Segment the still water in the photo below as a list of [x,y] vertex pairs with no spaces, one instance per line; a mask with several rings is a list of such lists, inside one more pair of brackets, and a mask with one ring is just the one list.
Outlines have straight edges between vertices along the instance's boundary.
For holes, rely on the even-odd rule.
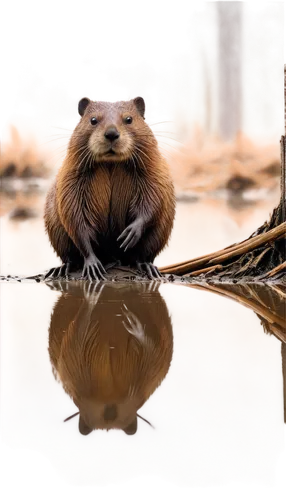
[[[230,479],[255,479],[264,483],[273,481],[276,460],[284,447],[282,364],[282,345],[286,340],[286,320],[281,313],[280,294],[277,298],[275,328],[266,330],[265,325],[273,325],[267,305],[262,306],[264,292],[257,288],[252,290],[260,316],[243,304],[207,289],[171,284],[111,284],[98,287],[77,283],[51,288],[44,284],[6,284],[1,286],[2,317],[1,348],[1,437],[9,446],[36,449],[49,458],[54,468],[70,483],[80,485],[105,484],[145,473],[156,473],[180,485],[198,485],[221,484]],[[62,421],[80,409],[80,415],[67,422]],[[234,287],[232,292],[241,298],[242,291]],[[264,329],[260,321],[264,316]],[[136,415],[148,420],[149,424]]]
[[[166,283],[109,283],[104,285],[72,282],[28,283],[24,281],[0,283],[1,303],[1,497],[9,500],[27,496],[32,499],[75,499],[81,496],[110,498],[247,499],[286,499],[286,451],[285,398],[286,376],[285,291],[282,287],[246,286],[177,285]],[[2,274],[38,272],[54,264],[39,218],[16,226],[3,216],[2,228],[6,237],[2,243]],[[256,212],[238,224],[224,211],[218,212],[214,203],[212,214],[217,226],[209,229],[208,237],[218,235],[211,248],[206,248],[207,236],[202,232],[192,248],[190,230],[179,246],[178,235],[184,236],[178,225],[175,229],[177,237],[176,250],[159,264],[175,262],[191,251],[196,255],[222,247],[249,235],[258,225]],[[187,219],[193,225],[211,213],[208,206],[180,204],[177,213],[183,227]],[[65,422],[63,421],[80,410],[80,414]]]

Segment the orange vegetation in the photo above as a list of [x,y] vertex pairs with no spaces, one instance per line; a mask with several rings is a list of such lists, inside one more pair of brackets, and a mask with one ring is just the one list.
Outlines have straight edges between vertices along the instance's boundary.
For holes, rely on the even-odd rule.
[[28,142],[21,139],[19,132],[14,126],[11,126],[10,133],[10,141],[2,146],[3,148],[1,152],[0,165],[0,177],[8,177],[12,178],[19,177],[23,178],[36,177],[47,177],[49,172],[47,167],[45,158],[43,153],[38,151],[35,143],[31,140]]
[[168,160],[172,170],[173,177],[177,191],[191,191],[199,193],[205,193],[224,188],[239,192],[251,188],[264,188],[271,189],[278,186],[280,171],[280,162],[279,143],[264,145],[258,145],[254,143],[243,134],[239,134],[233,142],[228,143],[216,138],[205,138],[198,130],[194,135],[192,140],[178,152],[172,155]]

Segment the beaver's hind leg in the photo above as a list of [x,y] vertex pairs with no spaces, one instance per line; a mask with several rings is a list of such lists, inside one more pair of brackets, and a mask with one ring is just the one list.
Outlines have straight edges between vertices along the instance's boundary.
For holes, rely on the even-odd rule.
[[63,277],[68,277],[70,271],[77,270],[83,267],[83,259],[79,251],[69,236],[61,222],[58,212],[56,202],[56,185],[54,184],[48,194],[45,209],[45,213],[44,217],[45,221],[45,226],[51,243],[58,256],[59,256],[63,263],[61,266],[52,268],[46,273],[44,278],[57,279]]
[[51,278],[49,279],[70,278],[70,273],[81,270],[83,267],[83,259],[76,247],[62,226],[58,226],[57,230],[59,235],[60,246],[57,247],[56,253],[61,260],[62,261],[62,265],[55,267],[53,267],[46,272],[43,279]]
[[138,262],[137,260],[136,265],[137,267],[140,272],[145,272],[147,275],[149,279],[162,279],[162,275],[156,266],[151,262]]
[[123,261],[130,265],[135,265],[140,272],[146,273],[149,279],[162,279],[162,275],[158,269],[153,263],[156,256],[160,251],[162,246],[158,238],[158,230],[156,233],[152,227],[144,233],[143,228],[143,217],[139,217],[126,228],[117,239],[118,242],[123,253],[122,258]]
[[153,280],[154,279],[158,279],[162,280],[163,277],[157,267],[153,264],[154,258],[149,256],[144,257],[141,252],[131,251],[125,253],[128,255],[121,255],[119,262],[114,265],[119,266],[129,266],[132,268],[137,268],[140,273],[145,273],[149,279]]

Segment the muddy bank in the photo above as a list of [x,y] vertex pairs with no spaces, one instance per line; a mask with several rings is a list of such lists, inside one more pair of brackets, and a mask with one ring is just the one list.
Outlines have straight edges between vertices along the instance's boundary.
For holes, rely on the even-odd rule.
[[[162,273],[161,282],[181,284],[216,284],[221,283],[237,285],[238,284],[256,283],[265,284],[279,284],[286,285],[286,276],[284,271],[277,276],[270,277],[250,276],[246,276],[239,279],[231,279],[227,276],[217,277],[216,276],[208,277],[204,274],[192,277],[187,277],[179,276],[174,274]],[[146,273],[141,273],[136,269],[118,266],[108,270],[106,274],[106,282],[132,282],[136,283],[141,282],[151,282]],[[31,282],[29,283],[54,282],[85,281],[81,277],[81,273],[79,272],[70,274],[69,278],[62,277],[55,279],[48,278],[44,279],[47,271],[43,272],[33,276],[17,275],[0,275],[0,281],[5,282]],[[158,280],[152,280],[156,282]]]

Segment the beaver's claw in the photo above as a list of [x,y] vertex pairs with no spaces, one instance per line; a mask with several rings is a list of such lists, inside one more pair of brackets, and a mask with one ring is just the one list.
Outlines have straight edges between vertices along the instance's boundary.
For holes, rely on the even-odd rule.
[[124,249],[124,253],[125,252],[136,245],[140,239],[142,235],[143,229],[143,223],[141,218],[138,218],[128,226],[125,229],[120,235],[117,239],[117,241],[122,244],[120,244],[120,248]]
[[140,272],[145,272],[147,275],[149,279],[158,279],[162,280],[163,277],[157,267],[152,263],[145,262],[141,263],[137,262],[137,268],[138,268]]
[[48,278],[56,280],[56,279],[63,278],[67,278],[69,277],[70,265],[72,265],[68,262],[69,263],[64,263],[63,265],[58,267],[52,268],[45,274],[44,279],[44,280]]
[[85,259],[84,264],[82,275],[81,277],[84,279],[88,279],[90,281],[97,280],[95,281],[103,280],[107,280],[104,276],[105,273],[106,275],[106,271],[98,258],[94,256],[89,256],[89,257]]

